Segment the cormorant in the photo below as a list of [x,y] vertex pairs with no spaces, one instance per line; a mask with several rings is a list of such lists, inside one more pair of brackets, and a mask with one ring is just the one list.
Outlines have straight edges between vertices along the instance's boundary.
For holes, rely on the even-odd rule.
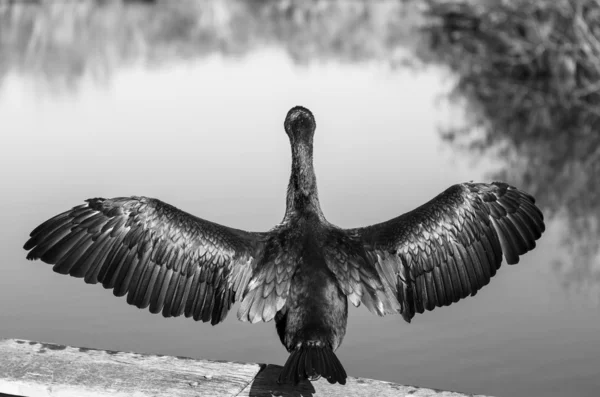
[[274,320],[281,342],[291,353],[279,377],[280,382],[325,378],[332,383],[346,384],[346,372],[334,353],[345,336],[349,300],[356,306],[363,304],[378,316],[399,312],[408,323],[415,314],[450,304],[475,293],[494,276],[504,257],[509,264],[517,264],[520,255],[532,250],[545,228],[542,214],[531,195],[505,183],[463,183],[454,185],[417,209],[385,222],[362,228],[342,229],[328,222],[320,207],[313,164],[313,137],[316,126],[314,117],[308,109],[298,106],[288,112],[284,124],[292,148],[292,170],[287,192],[287,205],[283,221],[268,232],[248,232],[227,227],[193,216],[159,200],[145,197],[93,198],[48,220],[33,230],[24,248],[29,251],[27,259],[39,259],[54,266],[54,272],[83,278],[86,283],[100,283],[117,296],[127,295],[127,303],[167,317],[183,315],[215,325],[223,320],[234,302],[241,301],[238,319],[253,322]]

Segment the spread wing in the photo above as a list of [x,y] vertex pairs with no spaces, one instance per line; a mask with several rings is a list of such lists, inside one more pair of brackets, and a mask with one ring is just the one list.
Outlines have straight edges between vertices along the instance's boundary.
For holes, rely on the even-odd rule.
[[377,270],[387,289],[396,296],[404,319],[409,322],[416,312],[421,313],[442,306],[446,306],[475,293],[488,283],[500,266],[503,254],[509,264],[518,264],[519,256],[535,248],[535,242],[545,230],[542,212],[536,207],[534,197],[500,181],[491,184],[467,183],[454,185],[424,205],[389,221],[363,228],[347,230],[350,234],[362,240],[368,257]]
[[258,256],[263,245],[263,235],[229,228],[193,216],[156,199],[140,197],[110,199],[96,198],[50,219],[33,230],[24,248],[29,251],[27,259],[39,259],[54,266],[53,270],[59,273],[84,278],[86,283],[101,283],[106,289],[112,289],[115,296],[127,295],[127,302],[140,308],[150,307],[152,313],[162,312],[165,317],[184,315],[205,322],[210,321],[214,325],[224,320],[233,302],[239,300],[252,274]]

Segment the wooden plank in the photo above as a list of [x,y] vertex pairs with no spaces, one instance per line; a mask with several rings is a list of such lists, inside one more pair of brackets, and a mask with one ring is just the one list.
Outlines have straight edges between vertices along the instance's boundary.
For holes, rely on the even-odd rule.
[[296,386],[288,385],[278,385],[276,381],[282,368],[276,365],[267,365],[245,389],[237,397],[270,397],[274,396],[291,397],[325,396],[330,397],[452,397],[487,397],[482,395],[466,395],[461,393],[409,386],[371,379],[348,377],[346,385],[332,384],[323,379],[316,381],[303,381]]
[[163,356],[80,348],[22,340],[0,340],[0,395],[31,397],[139,397],[154,396],[185,397],[189,396],[232,397],[285,397],[320,396],[339,397],[343,396],[364,397],[370,396],[385,397],[468,397],[464,394],[402,385],[382,381],[349,377],[346,386],[332,385],[323,379],[311,382],[305,381],[295,386],[289,384],[279,385],[277,379],[282,367],[274,365],[250,364],[201,360],[182,357]]
[[249,364],[200,360],[178,357],[151,355],[70,347],[59,345],[19,340],[0,340],[0,393],[29,397],[106,397],[122,397],[171,396],[175,397],[202,396],[234,396],[250,383],[262,367],[257,364]]

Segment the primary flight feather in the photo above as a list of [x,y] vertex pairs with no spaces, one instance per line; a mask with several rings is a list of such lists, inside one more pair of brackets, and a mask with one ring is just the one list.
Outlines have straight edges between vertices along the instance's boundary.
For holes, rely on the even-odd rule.
[[378,315],[400,313],[409,323],[415,314],[450,304],[477,292],[494,276],[504,257],[509,264],[517,264],[520,256],[533,249],[545,228],[542,214],[532,196],[503,182],[455,184],[421,207],[383,223],[357,229],[340,229],[326,220],[320,207],[312,160],[315,119],[308,109],[298,106],[288,112],[284,124],[292,149],[292,170],[287,192],[287,205],[283,221],[268,232],[258,233],[229,228],[191,215],[159,200],[145,197],[94,198],[46,221],[32,231],[25,247],[28,259],[39,259],[53,265],[56,272],[82,278],[88,283],[100,283],[117,296],[127,295],[127,303],[167,317],[183,315],[214,324],[223,321],[234,302],[241,301],[238,319],[253,322],[275,320],[279,338],[291,354],[279,377],[281,382],[325,378],[330,382],[345,384],[348,375],[334,353],[341,343],[346,331],[348,300],[356,306],[362,304]]

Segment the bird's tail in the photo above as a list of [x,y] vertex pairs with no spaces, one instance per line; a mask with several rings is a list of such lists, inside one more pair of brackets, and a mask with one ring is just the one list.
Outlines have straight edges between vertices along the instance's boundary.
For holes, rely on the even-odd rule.
[[322,344],[322,342],[310,341],[302,344],[292,352],[280,374],[278,382],[283,383],[291,381],[295,384],[304,379],[315,380],[322,376],[332,384],[337,382],[344,385],[347,377],[345,370],[331,348]]

